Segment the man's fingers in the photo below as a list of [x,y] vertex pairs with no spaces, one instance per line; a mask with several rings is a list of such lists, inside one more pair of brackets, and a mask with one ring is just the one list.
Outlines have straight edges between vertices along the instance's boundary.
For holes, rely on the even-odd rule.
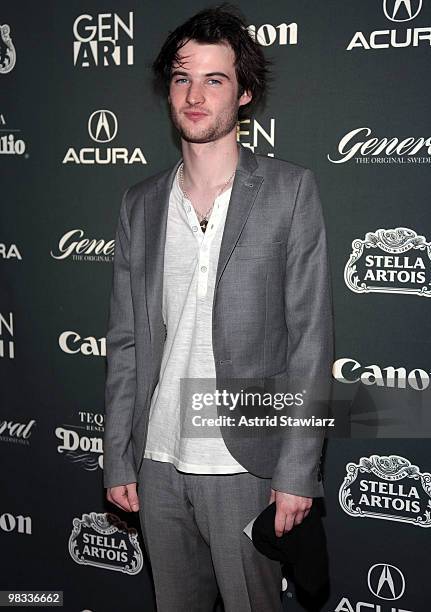
[[130,511],[127,508],[117,503],[113,500],[112,499],[111,503],[120,509],[124,511]]
[[132,483],[127,485],[126,484],[127,488],[128,500],[132,511],[136,511],[135,512],[139,510],[139,501],[136,488],[136,483]]
[[115,504],[127,512],[131,512],[130,504],[129,504],[127,492],[127,485],[116,488],[112,493],[112,496]]
[[281,537],[284,533],[286,524],[287,516],[285,512],[277,509],[275,517],[274,527],[275,531],[277,537]]
[[294,513],[290,513],[286,515],[285,527],[284,531],[287,532],[289,532],[293,527],[295,514]]
[[127,512],[137,511],[139,508],[139,503],[136,490],[136,483],[131,483],[126,485],[121,485],[109,488],[107,492],[107,499],[112,503],[121,509]]
[[118,487],[113,487],[110,491],[110,497],[107,496],[108,500],[114,505],[125,511],[130,512],[130,506],[127,499],[127,494],[125,485]]
[[290,531],[294,525],[299,525],[309,513],[314,499],[300,496],[297,496],[282,492],[271,490],[271,500],[274,498],[276,502],[276,513],[274,527],[277,537],[281,537],[285,533]]

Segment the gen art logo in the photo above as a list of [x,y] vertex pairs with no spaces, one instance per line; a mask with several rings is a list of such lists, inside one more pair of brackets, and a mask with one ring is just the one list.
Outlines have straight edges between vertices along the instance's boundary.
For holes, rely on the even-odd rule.
[[237,124],[237,142],[250,149],[255,153],[272,157],[274,158],[276,134],[276,122],[274,117],[270,117],[262,123],[253,118],[240,120]]
[[134,65],[134,48],[133,44],[134,30],[133,12],[129,12],[126,18],[122,18],[116,13],[103,13],[95,15],[83,14],[77,17],[73,25],[74,42],[73,47],[73,62],[75,66],[83,68],[104,67],[127,65]]

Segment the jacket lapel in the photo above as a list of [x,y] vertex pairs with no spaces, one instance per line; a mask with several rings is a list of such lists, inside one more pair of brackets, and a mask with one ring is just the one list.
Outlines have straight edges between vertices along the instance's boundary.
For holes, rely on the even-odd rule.
[[253,174],[258,165],[255,157],[251,150],[239,145],[239,158],[228,209],[226,217],[224,230],[221,243],[215,283],[214,296],[215,297],[218,285],[226,265],[238,240],[249,215],[263,180],[263,176],[258,176]]
[[[162,313],[164,253],[170,192],[177,171],[182,159],[172,169],[162,174],[159,179],[145,196],[145,263],[146,297],[151,339],[152,343],[163,324]],[[215,283],[214,298],[222,274],[245,224],[263,180],[263,176],[258,176],[253,174],[258,165],[254,154],[247,148],[239,145],[239,157],[237,169],[234,180],[221,244]]]
[[145,270],[146,298],[151,342],[153,342],[157,332],[163,325],[162,307],[164,252],[170,192],[175,175],[182,160],[179,160],[171,170],[164,173],[162,175],[145,197]]

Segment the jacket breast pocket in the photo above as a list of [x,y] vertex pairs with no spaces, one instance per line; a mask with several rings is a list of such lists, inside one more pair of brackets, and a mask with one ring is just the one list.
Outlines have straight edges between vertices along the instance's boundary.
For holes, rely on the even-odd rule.
[[234,252],[238,260],[246,260],[263,259],[276,258],[281,256],[285,243],[278,241],[279,242],[265,243],[243,243],[237,244]]

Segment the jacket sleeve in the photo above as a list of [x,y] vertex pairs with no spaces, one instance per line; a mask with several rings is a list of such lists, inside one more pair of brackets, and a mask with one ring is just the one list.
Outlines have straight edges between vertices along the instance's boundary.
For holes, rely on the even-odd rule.
[[[285,299],[285,318],[288,331],[287,366],[288,390],[293,393],[303,392],[304,403],[289,410],[288,415],[294,418],[309,417],[324,418],[327,414],[328,403],[330,395],[333,352],[333,329],[332,296],[325,226],[318,189],[312,171],[306,168],[299,183],[287,245],[287,261],[284,293]],[[283,427],[283,438],[280,455],[272,479],[272,489],[302,496],[314,497],[323,496],[323,486],[319,478],[320,461],[325,432],[323,428],[303,427]]]
[[115,239],[115,249],[107,334],[106,339],[107,369],[105,392],[104,468],[104,486],[109,487],[138,481],[131,442],[132,423],[136,391],[136,374],[134,317],[131,292],[130,275],[130,227],[127,209],[128,189],[124,195],[121,204]]

